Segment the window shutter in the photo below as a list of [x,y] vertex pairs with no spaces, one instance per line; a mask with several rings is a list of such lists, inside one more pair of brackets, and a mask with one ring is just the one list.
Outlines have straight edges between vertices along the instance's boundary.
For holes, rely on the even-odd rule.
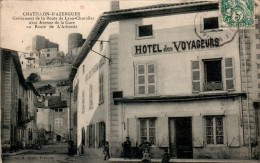
[[[155,126],[156,126],[155,131],[156,129],[156,144],[160,147],[169,147],[169,133],[168,128],[169,130],[168,123],[168,117],[158,117],[158,119]],[[162,126],[164,127],[161,127]]]
[[100,124],[101,123],[96,123],[96,137],[97,147],[100,147],[100,143],[99,139],[100,131],[99,132],[100,128],[99,130]]
[[89,138],[89,134],[90,130],[89,129],[89,124],[87,127],[86,138],[87,146],[90,147]]
[[128,118],[127,121],[127,129],[128,135],[130,138],[132,147],[136,147],[137,141],[138,140],[137,135],[137,119],[135,118]]
[[234,68],[233,58],[225,58],[225,74],[224,72],[225,76],[225,84],[226,90],[234,90],[234,70],[233,66]]
[[204,130],[204,125],[202,116],[195,116],[193,117],[192,118],[192,124],[193,140],[193,147],[203,147]]
[[239,135],[240,131],[239,123],[239,119],[238,115],[227,115],[227,121],[226,126],[227,126],[225,131],[228,133],[224,135],[227,135],[227,140],[228,146],[233,147],[239,147],[240,145],[240,139]]
[[93,133],[92,138],[92,145],[93,143],[92,147],[95,148],[95,124],[93,124],[92,127],[92,135]]
[[192,61],[192,67],[191,65],[192,71],[192,91],[193,93],[197,93],[200,92],[200,62],[198,61]]

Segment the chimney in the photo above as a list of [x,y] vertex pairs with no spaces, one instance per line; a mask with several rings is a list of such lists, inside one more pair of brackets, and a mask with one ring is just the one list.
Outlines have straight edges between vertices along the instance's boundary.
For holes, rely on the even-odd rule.
[[110,11],[120,10],[119,9],[119,1],[111,1],[110,4]]

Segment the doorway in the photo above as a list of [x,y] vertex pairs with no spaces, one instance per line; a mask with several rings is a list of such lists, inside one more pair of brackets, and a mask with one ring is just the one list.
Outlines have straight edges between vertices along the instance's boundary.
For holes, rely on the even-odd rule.
[[193,158],[193,154],[192,149],[193,151],[192,142],[192,132],[191,117],[181,117],[179,118],[170,118],[169,121],[169,134],[170,138],[169,141],[170,147],[170,153],[171,157],[176,158]]

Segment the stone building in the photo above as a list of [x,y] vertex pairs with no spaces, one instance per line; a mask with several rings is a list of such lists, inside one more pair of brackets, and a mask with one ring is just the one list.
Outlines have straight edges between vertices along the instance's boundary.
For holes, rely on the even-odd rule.
[[259,15],[256,15],[256,29],[219,29],[219,7],[217,2],[187,2],[176,4],[166,4],[106,12],[101,15],[90,33],[73,63],[70,78],[73,82],[73,90],[76,97],[75,101],[77,108],[77,145],[80,153],[94,154],[101,158],[101,148],[106,140],[110,142],[110,153],[112,157],[121,157],[122,147],[125,137],[129,136],[132,143],[132,157],[138,157],[138,147],[145,138],[151,143],[151,157],[161,158],[165,149],[169,151],[172,158],[202,158],[225,159],[247,159],[259,157],[259,121],[259,63]]
[[3,152],[7,150],[11,150],[12,151],[17,149],[26,147],[36,143],[37,139],[36,114],[36,105],[38,93],[34,87],[32,83],[26,81],[24,77],[19,59],[18,52],[12,50],[6,49],[0,49],[0,53],[1,75],[1,140]]

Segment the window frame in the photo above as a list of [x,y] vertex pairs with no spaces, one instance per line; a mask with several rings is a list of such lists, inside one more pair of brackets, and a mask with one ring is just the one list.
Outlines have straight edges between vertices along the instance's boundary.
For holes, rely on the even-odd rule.
[[[155,96],[157,93],[157,82],[156,78],[157,74],[157,70],[156,63],[154,62],[151,62],[147,63],[139,63],[134,66],[136,66],[135,69],[135,75],[136,73],[135,78],[136,76],[135,83],[135,95],[138,96]],[[149,74],[150,75],[154,75],[154,83],[148,83]],[[149,73],[148,70],[148,66],[150,65],[154,65],[154,71],[153,73]],[[154,93],[150,93],[149,95],[149,88],[148,90],[149,85],[154,85]],[[139,74],[139,66],[140,66],[143,65],[144,67],[144,74]],[[143,86],[145,87],[144,94],[140,94],[139,90],[139,86]],[[139,84],[139,78],[140,76],[144,76],[144,84]]]
[[[156,139],[156,118],[141,118],[139,119],[139,123],[140,129],[139,127],[140,136],[139,134],[140,142],[142,142],[142,138],[146,138],[146,140],[150,143],[152,144],[150,145],[156,145],[157,140]],[[142,136],[142,133],[143,129],[141,124],[143,120],[144,122],[145,120],[146,126],[146,130],[147,128],[146,135],[147,136]],[[150,136],[150,129],[153,128],[154,128],[154,135],[152,136]],[[154,127],[150,127],[151,120],[154,120]],[[151,143],[150,141],[150,137],[154,137],[154,143]]]
[[[205,144],[208,146],[221,146],[226,145],[226,139],[225,124],[225,116],[223,115],[210,115],[208,116],[204,116],[204,130]],[[216,136],[217,138],[216,131],[216,118],[222,118],[222,135],[221,135],[223,138],[223,143],[221,144],[217,144],[217,140]],[[213,125],[213,144],[208,144],[207,141],[207,118],[212,118],[213,123],[212,127]]]
[[[154,38],[154,35],[153,24],[147,24],[145,25],[143,24],[139,25],[136,25],[136,39],[145,39]],[[146,36],[140,36],[140,33],[139,28],[143,26],[151,26],[152,28],[152,35]]]

